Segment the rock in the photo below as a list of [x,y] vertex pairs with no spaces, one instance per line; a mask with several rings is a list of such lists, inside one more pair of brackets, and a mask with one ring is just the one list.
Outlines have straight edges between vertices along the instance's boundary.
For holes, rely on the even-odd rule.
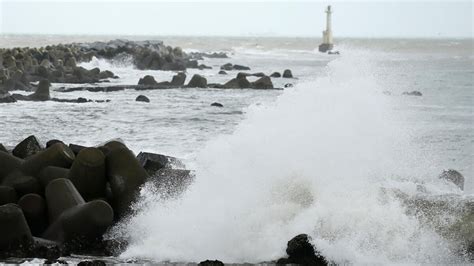
[[204,260],[206,261],[202,261],[197,265],[202,266],[224,266],[224,263],[218,260]]
[[146,86],[156,85],[158,84],[154,78],[153,76],[147,75],[146,76],[140,79],[138,83],[138,85],[148,85]]
[[12,203],[16,203],[18,199],[15,189],[9,186],[0,186],[0,206],[5,204]]
[[256,80],[257,81],[251,83],[253,88],[258,89],[274,89],[273,84],[270,78],[271,77],[266,76]]
[[0,251],[4,251],[16,248],[22,245],[29,244],[33,242],[33,238],[25,218],[21,209],[18,205],[14,204],[7,204],[0,206],[0,236]]
[[33,134],[22,141],[17,145],[15,147],[12,151],[13,155],[19,158],[24,159],[33,155],[41,151],[42,147],[37,139]]
[[48,166],[43,168],[37,176],[38,179],[40,184],[43,188],[46,188],[48,184],[52,181],[56,179],[63,178],[69,178],[69,169],[60,167],[52,166]]
[[60,140],[54,139],[50,140],[46,143],[46,148],[48,148],[57,143],[61,143],[65,144]]
[[183,167],[184,165],[176,158],[160,154],[157,154],[145,152],[140,152],[137,157],[137,159],[142,167],[147,171],[150,176],[155,174],[157,171],[163,168],[170,168],[173,166],[179,167]]
[[202,75],[195,74],[191,79],[188,84],[187,86],[189,87],[198,88],[206,88],[207,86],[207,79],[201,76]]
[[46,188],[45,195],[48,207],[48,211],[49,219],[51,223],[57,220],[61,214],[70,209],[76,206],[84,204],[85,202],[84,200],[73,184],[69,179],[57,179],[50,182]]
[[99,260],[94,260],[90,261],[82,261],[77,264],[79,266],[104,266],[108,265],[103,261]]
[[311,240],[309,236],[305,234],[300,234],[295,237],[288,242],[286,251],[289,257],[286,259],[281,259],[277,261],[277,265],[280,264],[287,264],[310,265],[328,265],[327,261],[316,251],[314,247],[310,242]]
[[202,64],[201,63],[198,67],[198,69],[202,70],[205,69],[212,69],[212,67]]
[[12,103],[17,102],[17,100],[9,94],[2,94],[4,95],[0,95],[0,103]]
[[447,169],[449,170],[445,170],[440,174],[439,178],[442,179],[446,180],[451,182],[457,186],[462,190],[464,190],[464,185],[465,179],[462,174],[457,171],[452,169]]
[[4,152],[0,152],[0,183],[1,183],[3,179],[12,173],[12,172],[19,171],[21,166],[23,162],[23,160],[8,153]]
[[73,57],[69,57],[65,62],[64,66],[67,67],[73,68],[77,66],[77,63],[75,58]]
[[117,78],[118,78],[118,77],[114,75],[114,73],[108,70],[104,70],[106,71],[101,71],[99,74],[99,79]]
[[171,83],[172,86],[183,86],[185,83],[186,78],[186,74],[182,72],[180,72],[173,76]]
[[229,71],[233,70],[233,64],[229,63],[225,63],[227,64],[222,65],[220,69],[223,70]]
[[25,174],[36,175],[44,168],[48,166],[56,166],[58,167],[69,168],[74,160],[75,156],[73,152],[65,145],[61,143],[57,143],[52,146],[27,158],[23,163],[21,167],[22,170]]
[[0,143],[0,152],[3,152],[8,153],[8,151],[4,146],[4,145]]
[[270,77],[276,78],[280,78],[281,76],[282,75],[278,72],[275,72],[271,74]]
[[109,180],[114,198],[113,204],[117,217],[122,217],[130,211],[130,206],[136,197],[140,187],[145,181],[149,175],[136,158],[132,151],[131,151],[122,144],[124,147],[112,149],[109,152],[106,156],[106,163],[108,179]]
[[74,151],[72,152],[76,155],[82,150],[86,148],[88,147],[86,147],[81,145],[73,144],[69,144],[69,147],[71,151]]
[[107,182],[105,168],[105,155],[97,148],[85,148],[79,152],[71,166],[69,173],[69,178],[81,195],[86,201],[101,198],[105,196],[105,186]]
[[291,83],[287,83],[283,86],[286,88],[290,88],[293,87],[293,84]]
[[232,79],[223,85],[223,88],[250,88],[251,86],[251,84],[247,79],[245,75],[237,75],[237,77],[233,79]]
[[14,188],[18,197],[22,197],[23,195],[31,193],[35,193],[37,194],[41,193],[41,187],[38,181],[35,177],[26,175],[18,171],[16,171],[11,173],[2,181],[2,185],[7,186]]
[[412,91],[410,92],[403,92],[402,95],[415,96],[422,96],[422,93],[418,91]]
[[41,235],[44,231],[48,225],[47,214],[47,209],[45,200],[39,194],[27,194],[20,198],[18,204],[22,210],[31,231],[32,235],[37,236]]
[[148,103],[150,102],[149,98],[143,95],[140,95],[134,100],[140,102],[144,102]]
[[35,101],[45,101],[50,100],[50,82],[47,80],[41,80],[35,93],[32,94],[28,96],[29,99]]
[[220,70],[218,73],[218,74],[223,75],[227,75],[227,72],[223,70]]
[[218,107],[224,107],[223,104],[216,102],[213,103],[209,106]]
[[233,65],[233,69],[236,70],[250,70],[250,67],[245,66],[241,65]]
[[291,70],[287,69],[285,70],[284,71],[282,77],[285,78],[293,78],[293,76]]

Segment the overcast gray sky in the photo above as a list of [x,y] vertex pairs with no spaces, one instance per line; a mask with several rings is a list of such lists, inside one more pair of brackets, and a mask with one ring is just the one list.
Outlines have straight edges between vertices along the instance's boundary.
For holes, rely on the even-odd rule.
[[0,33],[72,34],[178,35],[267,36],[298,36],[319,37],[325,25],[324,7],[328,4],[332,4],[334,10],[333,19],[334,36],[356,37],[473,37],[473,5],[471,1],[458,2],[450,1],[373,1],[369,2],[347,1],[308,1],[304,2],[292,1],[216,1],[212,2],[190,1],[185,2],[171,1],[114,1],[110,0],[88,1],[0,0]]

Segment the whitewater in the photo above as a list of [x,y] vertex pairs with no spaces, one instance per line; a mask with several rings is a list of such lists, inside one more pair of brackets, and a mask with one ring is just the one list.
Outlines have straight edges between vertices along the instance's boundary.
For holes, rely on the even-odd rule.
[[287,241],[297,234],[306,233],[312,237],[313,243],[326,258],[337,263],[463,263],[463,258],[456,254],[454,244],[437,234],[434,230],[407,213],[407,209],[390,190],[398,189],[410,195],[417,194],[416,186],[422,180],[429,193],[440,194],[449,193],[462,194],[454,185],[438,180],[432,166],[433,159],[410,144],[410,129],[398,122],[405,119],[400,112],[395,112],[393,106],[396,99],[384,92],[390,85],[390,79],[382,78],[384,68],[377,64],[380,55],[357,49],[347,49],[342,56],[330,62],[322,75],[298,84],[291,90],[287,90],[273,102],[261,105],[252,105],[246,111],[245,118],[231,134],[222,135],[211,140],[197,153],[195,162],[190,165],[195,171],[195,181],[186,192],[175,198],[165,198],[150,185],[144,187],[136,206],[137,213],[112,230],[109,236],[129,238],[130,244],[121,258],[143,258],[155,261],[194,262],[212,258],[234,263],[271,261],[284,256]]

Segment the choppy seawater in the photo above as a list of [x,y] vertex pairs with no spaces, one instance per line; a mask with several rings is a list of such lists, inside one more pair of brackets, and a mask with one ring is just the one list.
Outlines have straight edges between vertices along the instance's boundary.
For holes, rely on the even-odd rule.
[[[19,102],[0,106],[0,142],[12,146],[32,133],[44,141],[55,138],[77,144],[94,145],[112,138],[122,138],[135,152],[148,151],[182,157],[196,172],[196,182],[179,201],[163,201],[144,188],[141,199],[144,207],[134,219],[121,225],[110,233],[128,236],[132,243],[122,258],[145,258],[157,261],[196,261],[214,257],[229,262],[255,262],[275,259],[283,255],[285,242],[297,233],[306,232],[312,235],[315,243],[325,256],[339,262],[372,263],[435,263],[464,262],[455,252],[453,245],[408,215],[396,199],[379,200],[379,187],[397,188],[414,195],[416,184],[423,183],[432,194],[454,193],[466,197],[474,191],[473,40],[374,40],[346,39],[338,41],[339,56],[322,55],[315,50],[319,40],[311,39],[260,38],[211,38],[159,37],[171,46],[179,45],[188,51],[227,51],[231,59],[207,59],[202,63],[212,66],[211,70],[188,70],[188,78],[195,73],[204,74],[210,82],[225,82],[236,74],[218,75],[219,66],[228,62],[250,66],[253,72],[270,73],[290,68],[297,79],[272,79],[278,87],[291,82],[295,87],[279,91],[179,89],[137,92],[132,90],[106,93],[77,92],[69,93],[52,92],[54,97],[71,98],[110,99],[111,103],[89,103],[83,104]],[[135,70],[126,62],[93,61],[81,65],[87,68],[98,67],[112,71],[121,78],[110,82],[120,84],[136,84],[141,76],[152,74],[158,81],[171,80],[172,72]],[[0,47],[25,46],[62,42],[112,39],[116,36],[89,37],[85,36],[1,36]],[[437,179],[437,175],[445,168],[458,169],[467,179],[464,193]],[[151,104],[138,103],[133,100],[139,93],[150,97]],[[401,96],[402,91],[422,91],[423,97]],[[211,102],[221,102],[225,108],[209,107]],[[150,39],[150,37],[127,37],[131,39]]]

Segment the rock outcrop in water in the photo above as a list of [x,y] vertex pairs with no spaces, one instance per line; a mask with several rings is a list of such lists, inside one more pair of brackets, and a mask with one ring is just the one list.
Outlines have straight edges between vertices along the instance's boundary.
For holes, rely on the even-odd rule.
[[[5,149],[0,154],[0,259],[12,256],[21,257],[43,257],[49,259],[55,259],[70,252],[109,255],[116,249],[123,249],[124,241],[104,241],[101,235],[117,221],[131,212],[131,203],[135,200],[140,187],[146,182],[152,182],[166,196],[172,196],[183,191],[191,183],[192,175],[188,170],[175,169],[174,166],[182,166],[177,158],[151,153],[140,153],[137,158],[122,142],[112,141],[97,147],[84,147],[76,145],[67,146],[59,140],[48,141],[47,148],[43,148],[35,136],[30,136],[15,147],[12,153]],[[70,148],[78,146],[75,152]]]
[[[110,59],[131,57],[135,67],[142,70],[186,70],[186,68],[193,68],[206,69],[210,67],[198,63],[193,57],[183,52],[181,48],[166,46],[160,41],[140,41],[114,40],[107,42],[81,43],[50,45],[38,48],[22,48],[0,49],[0,91],[22,90],[29,91],[35,89],[30,83],[45,79],[53,83],[96,83],[106,81],[111,78],[118,78],[109,70],[102,71],[98,68],[88,70],[77,65],[78,63],[91,61],[92,57]],[[225,54],[201,54],[201,56],[216,58],[226,56]]]
[[321,266],[328,265],[328,262],[319,253],[310,242],[311,238],[305,234],[300,234],[288,241],[286,251],[288,258],[279,259],[276,263],[278,265],[294,264],[299,265],[308,265]]

